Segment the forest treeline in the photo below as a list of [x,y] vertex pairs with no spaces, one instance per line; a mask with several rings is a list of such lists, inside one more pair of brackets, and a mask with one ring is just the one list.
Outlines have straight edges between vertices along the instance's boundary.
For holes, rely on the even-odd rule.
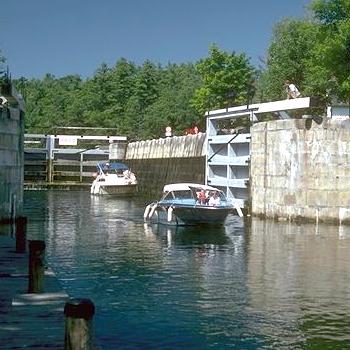
[[[48,73],[43,79],[28,79],[24,77],[13,81],[17,90],[23,95],[26,103],[26,133],[55,133],[55,128],[72,126],[100,128],[113,128],[113,134],[124,135],[131,140],[138,140],[163,137],[166,126],[171,126],[175,135],[183,135],[185,130],[196,125],[200,131],[205,131],[205,111],[254,102],[263,102],[286,98],[282,83],[287,79],[293,81],[299,88],[303,96],[318,96],[324,103],[339,102],[350,103],[350,0],[312,0],[303,19],[285,19],[275,25],[272,38],[265,58],[259,67],[254,67],[246,54],[223,51],[214,44],[210,46],[208,56],[194,63],[159,65],[147,60],[140,66],[124,58],[118,59],[114,66],[110,67],[103,63],[90,78],[83,79],[78,75],[70,75],[58,78]],[[6,64],[5,58],[0,55],[2,67]]]

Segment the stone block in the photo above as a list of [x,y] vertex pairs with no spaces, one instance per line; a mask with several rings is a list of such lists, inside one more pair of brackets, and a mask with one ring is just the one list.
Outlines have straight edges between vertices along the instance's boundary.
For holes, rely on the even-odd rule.
[[266,179],[266,183],[267,187],[272,188],[285,190],[287,187],[287,182],[285,176],[268,176]]
[[345,222],[349,224],[350,222],[350,208],[348,207],[344,207],[346,208],[341,207],[340,209],[339,207],[339,211],[338,215],[339,219],[339,223],[341,224]]
[[336,190],[337,180],[335,179],[330,179],[329,177],[321,176],[312,176],[314,177],[310,177],[308,188],[309,189],[317,191],[327,191],[332,189]]
[[299,189],[295,191],[295,205],[298,207],[304,207],[306,202],[306,191],[303,189]]
[[333,177],[334,181],[338,179],[338,178],[345,177],[350,177],[350,163],[346,164],[339,164],[334,168],[335,170]]
[[326,205],[327,201],[328,192],[326,191],[310,190],[306,190],[307,194],[306,195],[306,203],[308,206],[315,207],[321,207]]
[[338,139],[339,141],[344,142],[348,144],[350,144],[350,130],[343,130],[339,133],[339,137]]
[[265,156],[261,154],[262,155],[254,154],[255,155],[251,157],[250,162],[250,170],[252,174],[258,174],[262,172],[264,172],[265,162]]
[[286,193],[283,197],[283,204],[287,207],[293,205],[297,204],[296,203],[296,197],[295,193]]
[[288,174],[289,167],[287,165],[283,166],[277,162],[274,161],[274,157],[275,158],[273,155],[269,155],[269,156],[266,162],[266,166],[265,169],[267,176],[287,176]]
[[291,129],[300,129],[304,130],[307,129],[307,125],[308,125],[307,121],[304,119],[292,119],[291,121],[293,125],[294,123],[294,127],[291,127]]
[[347,176],[339,176],[332,179],[330,179],[334,181],[330,181],[329,189],[333,189],[338,191],[341,192],[348,191],[350,188],[349,186],[350,182],[350,174],[347,174]]
[[263,175],[255,175],[252,180],[251,183],[251,187],[258,188],[264,188],[265,186],[265,176]]
[[330,191],[329,194],[329,200],[328,205],[333,206],[333,205],[339,207],[346,207],[350,208],[350,189],[347,190],[335,192],[337,193],[335,196],[335,193]]
[[267,122],[260,122],[262,123],[257,123],[252,126],[251,128],[251,132],[252,134],[261,131],[261,132],[265,132],[266,128],[266,126]]
[[320,207],[316,208],[317,215],[318,221],[326,223],[331,223],[338,224],[339,222],[339,208],[337,207],[331,207],[323,206],[325,207]]

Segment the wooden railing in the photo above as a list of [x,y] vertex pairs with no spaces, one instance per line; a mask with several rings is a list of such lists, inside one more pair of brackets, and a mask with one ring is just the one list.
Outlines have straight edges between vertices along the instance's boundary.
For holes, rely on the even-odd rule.
[[125,147],[126,141],[126,137],[112,136],[114,137],[104,136],[81,136],[67,135],[75,145],[59,144],[60,135],[25,135],[24,162],[24,184],[47,183],[91,183],[93,174],[97,171],[96,164],[101,161],[107,161],[110,157],[109,144],[120,142],[122,147]]

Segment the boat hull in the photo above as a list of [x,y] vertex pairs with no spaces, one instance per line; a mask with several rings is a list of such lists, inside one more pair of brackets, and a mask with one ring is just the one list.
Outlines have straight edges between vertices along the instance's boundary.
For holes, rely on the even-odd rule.
[[211,207],[207,206],[185,207],[172,207],[172,212],[170,216],[169,211],[169,207],[161,206],[156,207],[156,221],[161,224],[182,226],[185,225],[223,225],[226,219],[229,214],[234,212],[234,208],[224,207]]
[[237,214],[237,206],[231,201],[227,200],[224,192],[212,186],[192,183],[175,183],[164,186],[161,200],[147,205],[144,212],[144,220],[167,225],[224,225],[228,214]]
[[128,168],[125,164],[117,162],[112,162],[110,163],[102,163],[97,165],[98,173],[90,188],[90,193],[94,195],[102,195],[125,196],[130,196],[134,195],[137,191],[137,181],[135,176]]
[[132,196],[136,194],[137,190],[137,185],[131,184],[129,185],[99,185],[92,188],[91,193],[97,195],[102,195],[121,196]]

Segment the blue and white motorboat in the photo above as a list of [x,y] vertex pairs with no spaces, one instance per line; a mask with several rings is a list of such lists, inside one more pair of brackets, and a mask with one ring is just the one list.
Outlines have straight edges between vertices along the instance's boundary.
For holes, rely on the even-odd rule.
[[[236,213],[237,209],[235,205],[228,200],[222,191],[214,187],[206,185],[191,183],[177,183],[173,184],[164,185],[162,198],[158,201],[147,205],[144,212],[144,220],[153,223],[158,223],[170,225],[199,225],[203,224],[218,225],[223,225],[227,217],[230,213]],[[217,201],[211,201],[210,197],[218,197]],[[201,198],[201,192],[205,194],[206,199]]]
[[118,162],[105,162],[103,163],[98,163],[96,177],[91,186],[90,193],[96,195],[104,195],[125,196],[129,196],[134,195],[137,191],[137,180],[135,174],[131,172],[131,171],[126,164]]

